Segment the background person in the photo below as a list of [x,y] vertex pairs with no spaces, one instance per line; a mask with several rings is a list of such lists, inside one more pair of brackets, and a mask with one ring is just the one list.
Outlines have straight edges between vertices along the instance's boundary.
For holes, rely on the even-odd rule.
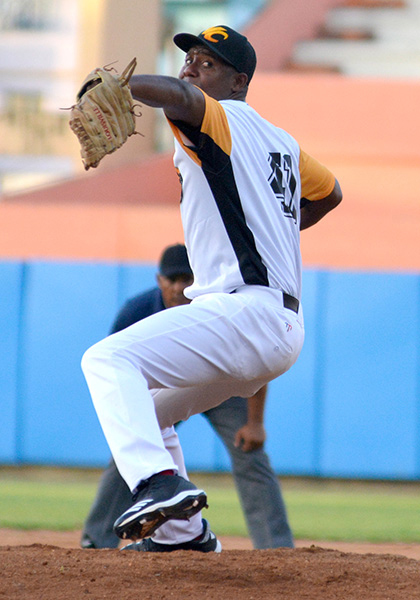
[[[230,456],[233,476],[254,548],[294,547],[293,539],[279,483],[264,449],[265,433],[263,421],[266,385],[249,401],[240,397],[234,397],[203,414],[224,444]],[[158,286],[128,300],[118,313],[110,332],[115,333],[150,315],[165,309],[191,302],[182,294],[186,286],[191,285],[193,277],[185,246],[178,243],[165,249],[159,262],[157,280]],[[113,531],[114,521],[132,505],[132,494],[116,468],[115,462],[111,460],[101,477],[97,493],[83,528],[81,546],[85,548],[117,548],[120,540]]]

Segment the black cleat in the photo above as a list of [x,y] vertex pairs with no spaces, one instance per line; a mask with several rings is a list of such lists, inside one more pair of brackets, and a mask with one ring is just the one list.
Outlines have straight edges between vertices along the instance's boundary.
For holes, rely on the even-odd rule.
[[171,552],[179,550],[188,550],[197,551],[205,553],[212,552],[220,553],[222,549],[221,543],[210,529],[207,521],[203,518],[203,531],[202,535],[198,540],[194,540],[174,545],[157,543],[149,538],[133,543],[121,548],[121,550],[132,550],[140,552]]
[[136,503],[119,517],[114,524],[114,531],[117,536],[123,539],[131,539],[136,540],[150,537],[162,524],[171,519],[182,520],[187,520],[207,505],[207,496],[203,490],[197,489],[195,485],[178,475],[170,475],[158,473],[141,483],[135,495]]

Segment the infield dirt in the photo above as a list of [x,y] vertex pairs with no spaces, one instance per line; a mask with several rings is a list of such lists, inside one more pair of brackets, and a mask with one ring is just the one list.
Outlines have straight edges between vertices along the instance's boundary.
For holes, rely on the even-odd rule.
[[153,555],[113,550],[82,550],[78,548],[79,532],[16,532],[12,530],[0,530],[0,598],[22,600],[77,600],[81,598],[127,600],[137,599],[146,600],[258,600],[286,599],[291,600],[357,600],[419,600],[420,593],[420,547],[416,545],[405,545],[344,544],[341,549],[326,548],[299,540],[297,549],[251,550],[249,540],[234,538],[221,538],[224,549],[221,554],[201,554],[183,551],[167,555]]

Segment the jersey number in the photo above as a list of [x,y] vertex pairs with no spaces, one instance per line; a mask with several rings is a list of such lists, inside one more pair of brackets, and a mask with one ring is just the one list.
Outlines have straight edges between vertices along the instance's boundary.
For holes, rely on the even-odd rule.
[[295,201],[296,179],[292,171],[292,161],[290,155],[278,153],[269,153],[269,161],[272,171],[269,176],[268,181],[276,197],[280,200],[283,211],[286,217],[293,218],[296,223],[297,219],[297,214]]

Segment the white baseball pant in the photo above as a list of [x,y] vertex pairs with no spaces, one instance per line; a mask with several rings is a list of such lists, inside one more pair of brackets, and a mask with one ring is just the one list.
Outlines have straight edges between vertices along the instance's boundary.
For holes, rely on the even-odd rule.
[[[301,308],[299,314],[284,308],[282,292],[261,286],[243,286],[234,293],[212,293],[195,298],[191,304],[164,310],[104,339],[87,350],[82,359],[82,366],[99,420],[119,471],[132,491],[143,480],[160,471],[172,469],[187,478],[181,447],[172,425],[211,408],[233,396],[250,397],[263,385],[287,371],[295,362],[303,345],[304,331]],[[154,539],[161,542],[182,543],[200,534],[202,518],[197,514],[189,523],[172,521],[159,528]]]

